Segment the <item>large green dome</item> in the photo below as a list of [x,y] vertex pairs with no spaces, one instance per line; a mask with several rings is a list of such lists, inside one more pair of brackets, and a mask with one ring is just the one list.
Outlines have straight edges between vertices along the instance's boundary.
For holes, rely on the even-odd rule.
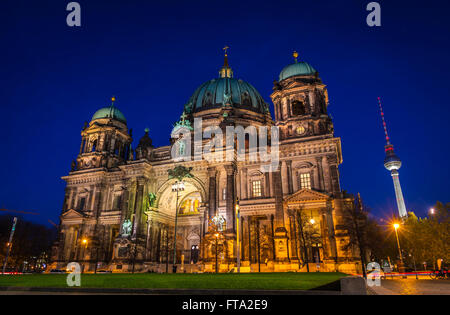
[[251,84],[242,80],[229,77],[220,77],[222,78],[213,79],[202,84],[194,93],[189,100],[187,106],[189,110],[194,112],[214,108],[219,108],[223,106],[230,106],[247,109],[262,113],[266,113],[268,106],[259,93]]
[[106,118],[110,118],[115,119],[122,122],[126,124],[127,122],[125,117],[122,113],[122,112],[117,109],[113,104],[109,107],[101,108],[93,115],[92,120]]
[[281,81],[290,77],[304,75],[312,75],[316,73],[317,72],[311,65],[306,62],[297,62],[292,64],[285,67],[281,72],[279,76],[279,81]]
[[224,65],[219,71],[219,78],[210,80],[200,85],[191,97],[185,107],[185,112],[196,112],[213,108],[219,108],[229,106],[246,109],[263,114],[269,112],[269,108],[267,104],[256,89],[250,84],[240,79],[233,78],[233,72],[228,63],[228,56],[226,52],[227,47],[226,46],[225,51]]

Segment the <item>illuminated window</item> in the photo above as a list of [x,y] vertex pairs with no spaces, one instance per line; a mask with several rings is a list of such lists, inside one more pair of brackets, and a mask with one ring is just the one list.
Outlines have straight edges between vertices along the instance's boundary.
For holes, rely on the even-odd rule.
[[300,186],[303,190],[303,188],[311,189],[311,181],[310,174],[308,173],[303,173],[301,174],[300,175]]
[[257,181],[252,181],[252,189],[253,197],[260,197],[262,196],[261,181],[259,180],[255,180]]
[[179,215],[190,215],[199,213],[200,199],[201,198],[199,193],[193,193],[184,200],[181,205],[179,211]]
[[226,200],[226,188],[223,188],[222,191],[222,200]]

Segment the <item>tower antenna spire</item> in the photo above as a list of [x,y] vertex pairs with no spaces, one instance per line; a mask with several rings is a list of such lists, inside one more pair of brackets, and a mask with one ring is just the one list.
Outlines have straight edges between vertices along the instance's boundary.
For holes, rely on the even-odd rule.
[[400,184],[398,171],[401,167],[402,163],[399,157],[395,154],[393,146],[390,142],[384,117],[384,114],[381,103],[381,99],[382,98],[378,97],[378,102],[381,114],[382,121],[385,134],[386,143],[385,148],[385,154],[384,165],[387,170],[390,171],[393,181],[396,198],[399,215],[402,219],[407,217],[407,212],[402,191]]
[[384,116],[384,114],[381,102],[381,98],[379,96],[378,98],[378,102],[380,110],[380,112],[382,120],[384,131],[385,133],[386,145],[391,145],[389,136],[388,135],[387,128]]

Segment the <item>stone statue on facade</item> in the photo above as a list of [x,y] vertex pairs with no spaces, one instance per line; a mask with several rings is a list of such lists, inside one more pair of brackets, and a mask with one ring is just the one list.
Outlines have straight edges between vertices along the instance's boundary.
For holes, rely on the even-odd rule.
[[126,237],[127,236],[131,235],[132,224],[130,220],[128,219],[124,221],[122,225],[122,236]]

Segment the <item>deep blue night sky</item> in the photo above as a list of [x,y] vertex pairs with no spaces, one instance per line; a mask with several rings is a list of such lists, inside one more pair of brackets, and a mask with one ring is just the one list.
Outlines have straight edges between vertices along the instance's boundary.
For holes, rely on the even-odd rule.
[[66,6],[69,1],[44,1],[4,0],[1,7],[0,20],[0,87],[2,122],[0,132],[2,139],[0,162],[0,207],[39,212],[40,216],[28,218],[45,223],[49,219],[58,222],[64,194],[64,182],[59,178],[69,173],[71,161],[75,158],[80,146],[80,131],[85,121],[89,121],[96,110],[109,104],[111,95],[117,96],[116,106],[124,113],[133,132],[135,145],[148,125],[155,146],[167,145],[172,126],[190,96],[201,83],[214,77],[223,62],[222,46],[230,45],[230,62],[236,77],[249,81],[269,103],[273,82],[283,67],[292,62],[292,50],[299,50],[300,56],[318,70],[323,81],[328,85],[330,100],[329,110],[334,120],[336,136],[341,137],[344,161],[340,168],[342,188],[350,192],[358,192],[376,216],[385,217],[397,210],[391,175],[383,168],[384,150],[384,137],[377,104],[377,95],[382,97],[390,136],[398,155],[403,161],[400,177],[407,208],[422,216],[437,200],[449,202],[449,143],[450,91],[449,87],[450,59],[448,1],[401,1],[379,1],[382,8],[382,27],[371,28],[366,25],[366,5],[371,1],[300,1],[180,1],[96,0],[80,1],[82,12],[82,28],[71,28],[66,25]]

